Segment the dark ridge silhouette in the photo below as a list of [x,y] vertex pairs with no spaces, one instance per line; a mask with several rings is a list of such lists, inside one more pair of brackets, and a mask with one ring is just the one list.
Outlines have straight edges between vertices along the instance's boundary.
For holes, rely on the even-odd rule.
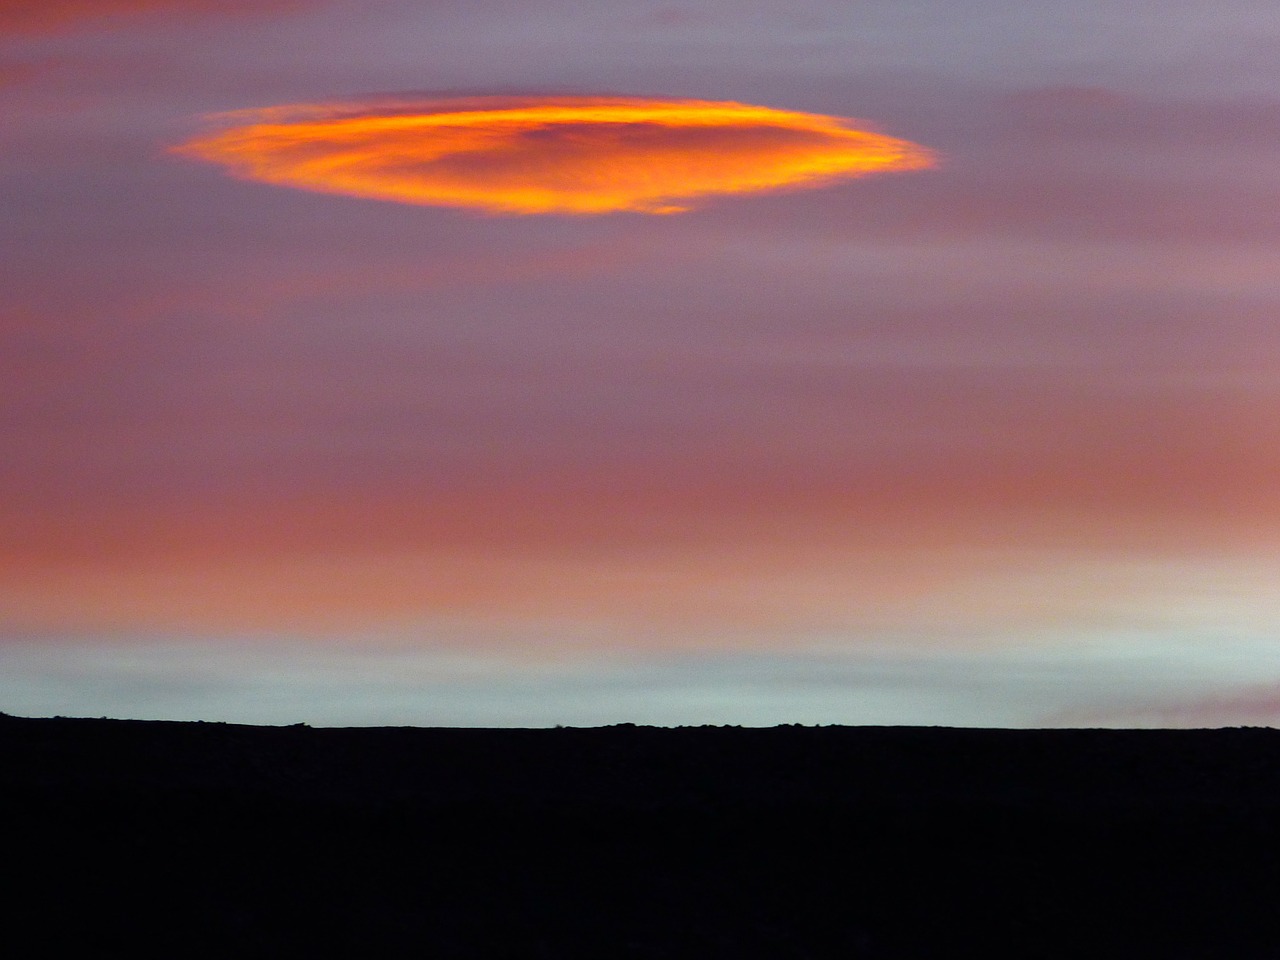
[[1190,957],[1237,960],[1280,957],[1280,731],[1269,729],[1162,731],[797,727],[770,728],[352,729],[0,717],[0,790],[5,818],[6,939],[34,938],[44,953],[83,956],[315,955],[450,958],[631,958]]

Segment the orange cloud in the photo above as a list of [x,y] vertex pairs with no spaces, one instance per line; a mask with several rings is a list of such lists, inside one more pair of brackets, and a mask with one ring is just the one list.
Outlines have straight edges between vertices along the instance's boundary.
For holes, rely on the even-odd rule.
[[560,97],[519,100],[480,98],[439,102],[283,107],[224,115],[230,126],[173,148],[178,155],[223,165],[236,177],[317,191],[414,204],[466,208],[501,214],[597,214],[620,211],[676,214],[712,196],[812,187],[879,172],[921,169],[933,165],[932,153],[910,142],[859,129],[840,118],[727,102],[626,98]]

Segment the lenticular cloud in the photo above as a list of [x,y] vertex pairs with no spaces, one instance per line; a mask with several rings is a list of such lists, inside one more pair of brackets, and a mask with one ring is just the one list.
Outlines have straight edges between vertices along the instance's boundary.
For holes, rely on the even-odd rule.
[[221,127],[173,148],[178,155],[219,164],[239,178],[322,192],[413,204],[465,208],[495,214],[598,214],[623,211],[663,214],[683,212],[711,197],[813,187],[881,172],[921,169],[933,165],[932,153],[914,143],[861,129],[841,118],[726,102],[624,98],[558,97],[296,106],[223,114]]

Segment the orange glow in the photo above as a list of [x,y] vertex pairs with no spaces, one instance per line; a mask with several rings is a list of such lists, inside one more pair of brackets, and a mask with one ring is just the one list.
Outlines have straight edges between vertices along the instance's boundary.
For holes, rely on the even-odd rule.
[[317,191],[414,204],[466,208],[501,214],[595,214],[624,211],[664,214],[683,212],[705,197],[811,187],[879,172],[921,169],[933,165],[932,153],[907,141],[857,129],[844,119],[727,102],[574,97],[533,100],[468,99],[443,102],[273,108],[224,115],[231,126],[174,148],[179,155],[224,165],[236,177]]

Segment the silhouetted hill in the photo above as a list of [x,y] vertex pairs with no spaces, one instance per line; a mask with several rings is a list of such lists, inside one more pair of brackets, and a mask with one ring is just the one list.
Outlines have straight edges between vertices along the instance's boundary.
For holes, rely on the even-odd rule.
[[452,957],[769,958],[999,956],[1280,957],[1280,731],[1021,731],[924,728],[610,728],[545,730],[272,728],[209,724],[0,717],[0,787],[7,831],[8,934],[36,934],[49,953],[188,956],[206,953]]

